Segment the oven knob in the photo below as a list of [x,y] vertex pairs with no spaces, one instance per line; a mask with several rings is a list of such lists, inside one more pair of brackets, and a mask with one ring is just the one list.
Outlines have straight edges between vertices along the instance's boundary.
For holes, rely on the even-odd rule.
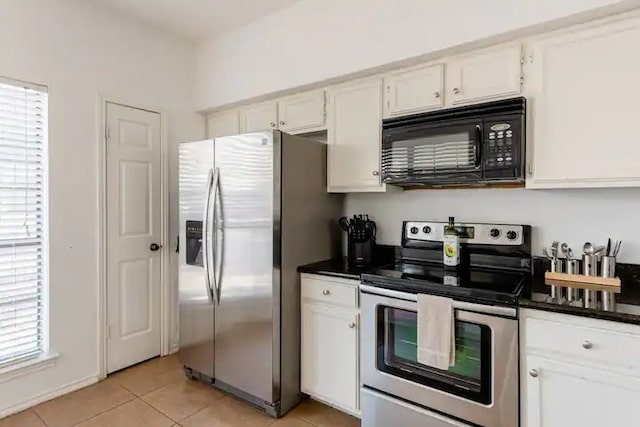
[[506,235],[509,240],[515,240],[517,237],[517,233],[515,231],[511,230],[507,232]]
[[493,238],[498,238],[500,235],[500,230],[496,228],[494,228],[490,230],[490,236]]
[[410,230],[411,234],[417,234],[419,230],[418,228],[414,226],[413,228],[412,226]]
[[430,227],[428,226],[424,226],[422,230],[425,234],[429,234],[432,231]]

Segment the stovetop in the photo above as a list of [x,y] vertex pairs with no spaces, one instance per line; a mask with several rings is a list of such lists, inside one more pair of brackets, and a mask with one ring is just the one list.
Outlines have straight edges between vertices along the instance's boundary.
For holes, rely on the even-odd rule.
[[411,293],[429,293],[477,303],[517,305],[519,297],[530,295],[532,266],[531,249],[531,227],[527,225],[456,223],[456,228],[460,237],[461,266],[454,269],[445,268],[443,264],[442,245],[445,223],[405,221],[403,227],[401,257],[394,265],[378,268],[361,276],[362,284]]
[[443,264],[400,262],[391,266],[377,269],[362,275],[361,279],[363,284],[409,293],[425,293],[439,295],[472,302],[482,302],[512,305],[517,304],[519,296],[529,293],[530,275],[522,272],[476,267],[469,267],[452,270],[444,268]]

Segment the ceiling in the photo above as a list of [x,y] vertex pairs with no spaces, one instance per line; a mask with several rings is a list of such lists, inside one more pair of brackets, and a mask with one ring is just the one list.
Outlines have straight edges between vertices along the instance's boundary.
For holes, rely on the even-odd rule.
[[92,0],[120,13],[134,18],[194,42],[207,37],[217,36],[221,34],[245,25],[292,4],[299,0]]

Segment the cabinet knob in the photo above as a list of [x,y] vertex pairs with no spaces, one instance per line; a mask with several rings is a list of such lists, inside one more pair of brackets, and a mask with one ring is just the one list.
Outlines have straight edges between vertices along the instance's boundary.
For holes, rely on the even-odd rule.
[[584,340],[582,343],[582,347],[587,350],[592,348],[593,347],[593,343],[587,340]]
[[440,92],[436,91],[436,93],[435,91],[433,95],[436,99],[440,98],[441,94],[440,96]]
[[271,122],[270,125],[271,127],[275,128],[276,127],[276,123],[275,122]]
[[460,89],[458,88],[453,88],[453,94],[458,95],[460,93]]
[[379,175],[379,171],[375,170],[377,171],[372,171],[372,175],[374,176],[378,176]]
[[537,378],[539,374],[537,370],[536,369],[532,369],[529,371],[529,375],[534,378]]
[[283,121],[280,121],[279,123],[280,125],[284,125],[287,124]]
[[351,327],[351,329],[355,328],[356,324],[353,322],[348,325],[350,329]]
[[322,291],[322,293],[325,297],[326,296],[330,295],[330,291],[327,289],[326,289]]

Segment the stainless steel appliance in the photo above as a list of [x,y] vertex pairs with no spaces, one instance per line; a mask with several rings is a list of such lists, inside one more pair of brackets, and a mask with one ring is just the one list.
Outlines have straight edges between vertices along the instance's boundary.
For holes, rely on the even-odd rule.
[[347,259],[349,263],[354,266],[370,266],[373,262],[373,258],[376,242],[376,226],[375,222],[369,219],[367,215],[355,215],[350,219],[343,217],[339,220],[340,227],[347,233]]
[[[531,266],[531,228],[523,225],[473,224],[455,224],[461,238],[462,266],[454,270],[446,269],[442,262],[442,243],[446,222],[404,222],[403,227],[401,258],[394,266],[377,269],[362,276],[361,293],[361,368],[363,385],[361,393],[363,426],[372,427],[401,425],[513,427],[519,424],[518,384],[518,336],[517,301],[521,294],[530,292]],[[446,371],[419,364],[417,357],[417,294],[434,294],[452,298],[455,311],[455,364]]]
[[342,212],[342,197],[326,193],[326,145],[275,131],[269,131],[180,144],[179,167],[180,249],[179,288],[180,358],[188,376],[199,379],[238,396],[262,408],[272,416],[280,416],[297,404],[301,396],[299,384],[300,370],[299,290],[297,266],[340,254],[340,232],[334,219]]
[[383,120],[382,163],[382,182],[405,187],[467,185],[484,185],[509,182],[517,183],[525,181],[525,131],[526,101],[524,97]]

